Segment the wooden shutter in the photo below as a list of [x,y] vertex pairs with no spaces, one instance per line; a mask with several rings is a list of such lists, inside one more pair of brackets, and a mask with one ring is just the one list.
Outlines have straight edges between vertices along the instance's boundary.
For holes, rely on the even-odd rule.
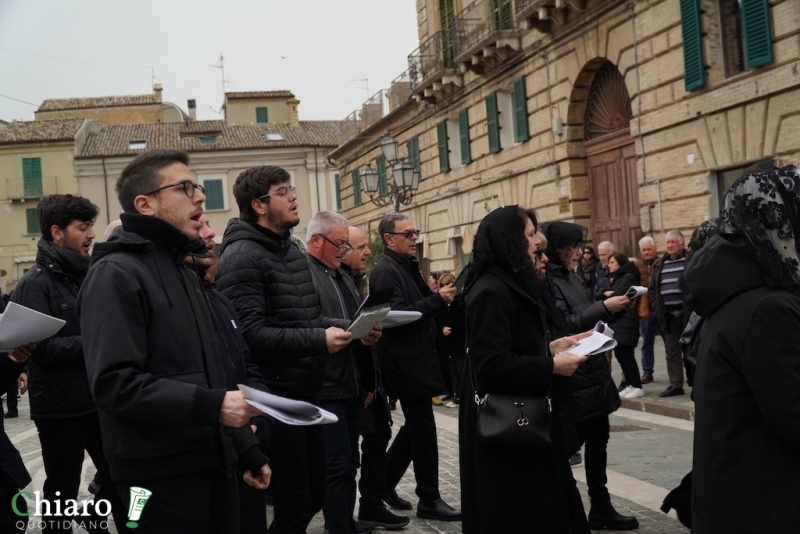
[[[413,137],[407,141],[407,151],[409,159],[409,163],[417,170],[421,170],[421,165],[419,143],[419,137]],[[422,176],[420,176],[420,183],[422,180]]]
[[704,87],[706,80],[706,76],[703,53],[702,29],[699,0],[680,0],[685,77],[685,89],[689,91]]
[[220,210],[225,208],[224,202],[223,181],[221,180],[204,180],[203,184],[205,189],[205,194],[206,198],[205,207],[206,210]]
[[360,176],[357,168],[351,172],[353,182],[354,200],[354,206],[358,207],[362,205]]
[[341,187],[340,174],[335,174],[334,180],[335,184],[335,198],[337,212],[342,210]]
[[527,141],[530,137],[528,123],[527,96],[525,78],[521,77],[514,80],[513,85],[514,124],[515,138],[515,142],[522,142]]
[[266,107],[257,107],[256,109],[257,123],[267,123],[268,121],[268,108]]
[[450,171],[449,152],[447,130],[447,121],[440,121],[437,125],[437,134],[439,157],[440,172],[446,172]]
[[35,207],[24,210],[26,211],[26,230],[27,234],[32,235],[36,235],[41,233],[38,219]]
[[773,61],[773,55],[769,6],[767,0],[741,0],[744,37],[746,67],[751,68],[763,65]]
[[469,131],[468,109],[459,110],[459,135],[460,141],[461,163],[465,165],[471,163],[471,149]]
[[492,93],[485,97],[487,119],[488,141],[490,153],[498,153],[501,149],[500,136],[499,117],[496,93]]
[[379,155],[376,160],[376,164],[377,170],[379,176],[378,185],[378,194],[381,196],[386,196],[388,193],[388,188],[386,166],[386,161],[385,156]]
[[23,174],[23,179],[24,197],[42,197],[43,195],[42,175],[41,164],[41,158],[22,158]]

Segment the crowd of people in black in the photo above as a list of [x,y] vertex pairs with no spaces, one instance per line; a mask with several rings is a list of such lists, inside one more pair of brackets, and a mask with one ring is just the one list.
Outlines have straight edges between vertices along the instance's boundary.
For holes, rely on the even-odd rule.
[[[0,354],[0,390],[9,390],[9,417],[15,417],[17,388],[27,388],[46,476],[41,495],[50,502],[77,499],[85,452],[97,469],[91,489],[97,499],[107,499],[117,532],[302,533],[320,510],[329,534],[403,529],[415,505],[398,494],[397,485],[413,463],[417,518],[461,522],[465,534],[519,531],[572,534],[598,529],[633,530],[639,522],[614,510],[606,479],[609,418],[625,398],[643,397],[643,384],[653,381],[652,338],[659,327],[665,339],[670,386],[660,396],[683,395],[684,363],[696,403],[695,468],[665,503],[695,532],[789,532],[798,528],[796,451],[796,335],[800,313],[800,252],[794,233],[800,223],[800,175],[794,167],[757,169],[745,174],[729,191],[719,219],[700,226],[686,252],[680,231],[668,232],[666,254],[657,258],[652,238],[640,240],[641,258],[631,260],[606,241],[593,250],[581,225],[559,221],[541,223],[534,211],[511,205],[493,210],[479,224],[462,291],[451,273],[437,272],[425,283],[417,257],[418,230],[406,214],[385,215],[377,228],[384,254],[367,278],[368,237],[338,213],[322,211],[309,221],[302,251],[290,232],[299,224],[297,197],[288,172],[276,166],[259,166],[240,173],[232,187],[241,215],[229,221],[219,245],[203,211],[204,191],[189,169],[188,154],[172,149],[140,153],[122,172],[115,187],[124,213],[92,248],[98,207],[87,199],[66,194],[46,196],[36,207],[42,233],[34,266],[19,282],[10,300],[66,322],[55,336]],[[444,501],[439,491],[439,452],[432,400],[444,398],[459,409],[461,512]],[[25,531],[23,489],[32,480],[8,436],[0,432],[0,529]],[[330,425],[294,426],[270,418],[246,401],[239,384],[320,406],[337,417]],[[392,310],[419,312],[419,320],[393,329],[377,325],[359,340],[347,328],[366,293],[388,290]],[[601,320],[613,328],[623,380],[613,383],[610,355],[586,356],[572,352]],[[41,522],[43,532],[72,530],[72,520],[90,532],[107,532],[103,518],[58,511]],[[584,462],[590,507],[587,515],[569,464]],[[144,487],[150,496],[135,523],[127,522],[133,494]],[[405,419],[392,440],[392,401],[398,403]],[[629,287],[649,285],[648,297],[628,298]],[[633,352],[642,336],[644,341],[641,373]]]

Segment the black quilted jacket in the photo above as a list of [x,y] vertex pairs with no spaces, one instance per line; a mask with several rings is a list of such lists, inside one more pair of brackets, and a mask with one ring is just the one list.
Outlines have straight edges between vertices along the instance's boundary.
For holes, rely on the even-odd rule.
[[238,315],[241,328],[252,357],[271,390],[279,395],[306,400],[315,400],[321,388],[324,375],[325,359],[328,355],[324,329],[331,326],[346,328],[347,321],[324,317],[321,312],[309,265],[303,252],[291,244],[289,232],[281,236],[263,227],[235,218],[230,220],[223,236],[222,256],[216,277],[216,288],[232,301]]

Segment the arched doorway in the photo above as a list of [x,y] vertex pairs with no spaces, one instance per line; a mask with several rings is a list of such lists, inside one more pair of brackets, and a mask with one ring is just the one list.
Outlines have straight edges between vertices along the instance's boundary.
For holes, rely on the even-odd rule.
[[641,236],[641,226],[635,149],[629,126],[632,114],[630,97],[622,75],[613,63],[605,60],[599,67],[592,81],[586,103],[584,122],[584,139],[587,162],[587,172],[591,220],[590,225],[591,238],[595,244],[606,240],[614,242],[618,250],[629,256],[638,256],[638,240]]

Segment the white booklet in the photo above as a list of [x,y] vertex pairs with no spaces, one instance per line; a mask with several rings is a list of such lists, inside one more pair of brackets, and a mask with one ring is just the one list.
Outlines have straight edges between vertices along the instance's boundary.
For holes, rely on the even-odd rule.
[[2,344],[0,352],[8,352],[20,346],[38,342],[53,336],[65,325],[65,321],[39,312],[10,301],[4,313],[0,315],[0,340]]
[[249,404],[262,412],[286,424],[294,426],[306,426],[338,422],[338,417],[330,412],[306,402],[281,397],[239,384],[238,387]]
[[631,286],[625,294],[625,296],[632,300],[640,296],[644,295],[648,293],[648,288],[643,286],[637,286],[633,285],[635,286]]
[[407,311],[391,310],[381,322],[384,328],[390,328],[410,323],[419,320],[422,316],[422,312],[412,311]]
[[605,323],[601,321],[597,323],[590,336],[580,340],[579,345],[571,347],[566,351],[573,354],[583,356],[592,356],[602,354],[616,347],[618,343],[613,339],[614,333],[612,329]]

